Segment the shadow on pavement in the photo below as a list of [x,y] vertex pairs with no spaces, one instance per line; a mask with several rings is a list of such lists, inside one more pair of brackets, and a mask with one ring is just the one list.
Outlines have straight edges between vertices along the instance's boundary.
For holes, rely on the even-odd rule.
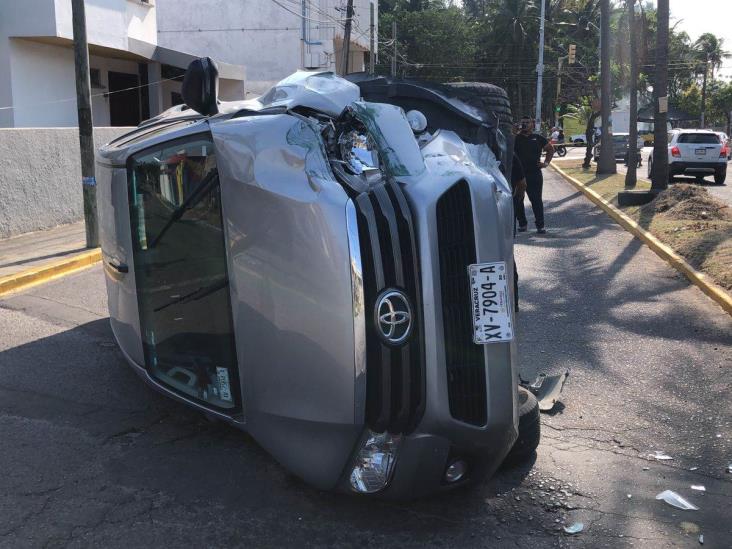
[[207,545],[215,539],[215,546],[254,542],[257,546],[302,545],[482,545],[483,538],[506,539],[553,537],[539,526],[516,532],[517,523],[536,510],[508,497],[496,497],[522,484],[533,464],[502,470],[494,478],[475,486],[413,502],[393,502],[316,491],[286,472],[246,434],[222,423],[215,423],[148,388],[126,364],[113,339],[108,319],[101,319],[0,352],[0,437],[16,442],[9,451],[0,452],[0,467],[9,473],[0,480],[1,501],[18,509],[18,515],[9,517],[6,540],[40,545],[50,541],[66,541],[81,533],[85,544],[150,544],[156,538],[167,544]]

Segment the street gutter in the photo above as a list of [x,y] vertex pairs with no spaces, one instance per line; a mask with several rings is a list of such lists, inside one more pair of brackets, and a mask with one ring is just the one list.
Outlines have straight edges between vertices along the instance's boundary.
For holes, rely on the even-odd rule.
[[653,234],[646,230],[619,209],[607,201],[595,191],[587,187],[578,180],[572,177],[554,163],[549,165],[567,181],[594,203],[602,209],[616,222],[629,232],[643,241],[647,246],[711,298],[721,306],[732,317],[732,295],[715,283],[706,275],[693,267],[671,248],[656,238]]

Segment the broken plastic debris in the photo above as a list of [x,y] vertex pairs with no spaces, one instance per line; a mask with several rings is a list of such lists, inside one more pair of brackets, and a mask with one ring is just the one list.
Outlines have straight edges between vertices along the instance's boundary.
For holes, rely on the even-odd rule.
[[684,510],[698,510],[698,507],[697,507],[675,492],[671,490],[665,490],[657,495],[655,499],[664,501],[668,504],[677,508]]
[[539,403],[540,412],[551,412],[560,397],[563,387],[569,375],[569,369],[561,374],[548,376],[545,374],[540,374],[532,384],[529,384],[527,388],[536,396]]
[[697,491],[705,492],[705,486],[703,485],[691,485],[691,489]]
[[704,538],[703,534],[700,534],[699,537],[699,542],[702,546],[704,543]]
[[727,472],[730,473],[732,473],[732,463],[730,463],[727,468]]
[[699,467],[696,466],[692,467],[689,469],[691,471],[695,471],[699,469],[697,468]]
[[670,456],[661,451],[655,451],[655,453],[650,455],[657,460],[671,460],[674,458]]
[[564,527],[563,530],[568,534],[576,534],[580,533],[583,529],[584,528],[584,524],[580,522],[576,522],[572,524]]

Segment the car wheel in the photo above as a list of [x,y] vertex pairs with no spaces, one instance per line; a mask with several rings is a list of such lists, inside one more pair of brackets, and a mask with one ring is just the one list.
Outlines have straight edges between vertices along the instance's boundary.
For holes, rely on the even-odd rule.
[[538,446],[540,441],[540,414],[538,402],[535,396],[529,391],[520,386],[518,389],[519,409],[519,429],[518,438],[509,452],[504,461],[504,465],[517,465],[526,460],[532,455]]
[[724,184],[726,179],[726,169],[722,169],[715,172],[714,179],[715,184],[720,185]]
[[[513,151],[513,139],[512,135],[513,117],[509,98],[507,92],[502,88],[492,84],[481,82],[460,82],[458,83],[445,83],[446,87],[451,89],[458,97],[467,103],[485,111],[490,120],[497,120],[498,127],[507,139],[507,151]],[[513,155],[508,153],[505,161],[507,173],[510,173]]]

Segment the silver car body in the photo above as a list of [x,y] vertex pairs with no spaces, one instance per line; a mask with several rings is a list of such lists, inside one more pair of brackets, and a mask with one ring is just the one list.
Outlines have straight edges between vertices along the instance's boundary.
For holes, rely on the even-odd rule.
[[[207,118],[178,107],[140,126],[136,131],[101,148],[98,154],[98,193],[102,244],[112,329],[121,349],[135,371],[159,391],[248,432],[285,467],[317,488],[347,490],[356,455],[373,428],[367,415],[368,371],[383,366],[370,354],[374,315],[366,284],[373,241],[364,241],[369,232],[363,225],[371,203],[383,207],[393,241],[405,228],[400,211],[413,229],[418,318],[413,349],[421,358],[410,380],[423,386],[408,426],[399,428],[399,446],[394,469],[381,493],[387,497],[412,497],[446,488],[445,468],[458,456],[471,467],[465,481],[495,471],[517,438],[517,371],[514,341],[480,346],[471,343],[462,350],[480,357],[476,387],[484,387],[480,426],[455,418],[446,365],[447,297],[441,275],[447,265],[439,250],[438,207],[441,198],[458,186],[469,195],[466,212],[474,238],[473,262],[504,262],[512,271],[513,253],[512,193],[489,147],[467,144],[451,131],[439,131],[418,143],[400,107],[359,101],[358,87],[332,75],[301,72],[283,81],[259,100],[220,104],[220,114]],[[175,390],[152,375],[143,347],[130,214],[129,172],[132,155],[196,133],[212,136],[220,184],[223,233],[239,383],[240,405],[232,411],[221,410]],[[347,189],[325,144],[322,133],[346,112],[365,126],[384,164],[376,174],[378,191],[366,187],[359,194]],[[467,274],[467,265],[455,265],[456,269]]]

